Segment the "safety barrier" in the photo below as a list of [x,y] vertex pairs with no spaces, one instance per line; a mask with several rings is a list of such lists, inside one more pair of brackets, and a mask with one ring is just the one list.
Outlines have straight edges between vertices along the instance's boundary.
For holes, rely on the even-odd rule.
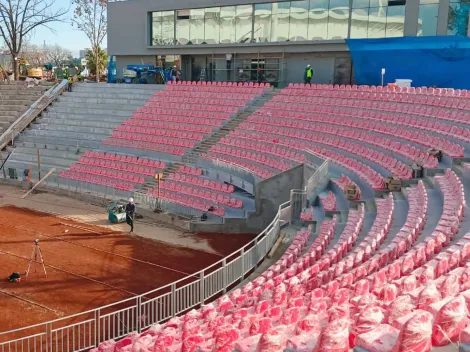
[[0,333],[0,352],[39,351],[65,351],[69,352],[78,351],[93,347],[109,339],[117,339],[133,332],[140,332],[152,325],[206,303],[217,295],[225,293],[231,285],[241,280],[263,260],[278,238],[282,224],[290,222],[290,201],[279,206],[278,212],[273,221],[253,240],[245,246],[214,264],[198,272],[172,283],[135,297],[102,307],[44,323]]
[[[118,339],[133,332],[141,332],[153,324],[158,323],[206,303],[220,294],[224,294],[235,283],[243,280],[251,270],[255,269],[271,249],[279,236],[281,226],[297,219],[299,211],[304,203],[308,189],[316,186],[328,170],[328,160],[324,160],[313,176],[309,178],[303,190],[291,190],[291,200],[280,205],[275,218],[257,237],[245,246],[205,269],[167,285],[134,297],[95,309],[35,325],[0,333],[0,352],[40,351],[49,352],[55,351],[68,352],[80,351],[94,347],[109,339]],[[50,182],[59,182],[57,178]]]

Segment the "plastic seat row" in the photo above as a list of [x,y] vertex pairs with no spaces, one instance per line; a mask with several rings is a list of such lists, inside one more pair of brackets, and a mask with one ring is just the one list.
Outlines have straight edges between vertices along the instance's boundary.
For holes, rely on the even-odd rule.
[[254,87],[269,88],[271,84],[267,83],[247,82],[228,82],[194,81],[185,81],[173,82],[169,81],[168,84],[170,86],[205,86],[228,87],[233,87],[250,88]]
[[400,94],[385,92],[352,91],[350,90],[315,90],[307,89],[303,90],[293,89],[283,89],[278,96],[273,97],[272,101],[277,101],[281,102],[286,101],[286,96],[297,96],[320,97],[335,98],[359,100],[393,102],[397,103],[416,104],[432,106],[453,109],[468,109],[468,104],[467,96],[463,97],[457,96],[440,96],[424,95]]
[[[295,140],[301,140],[305,143],[314,143],[334,147],[349,152],[362,158],[368,159],[390,171],[393,174],[404,179],[409,179],[413,176],[410,168],[396,159],[378,151],[367,148],[361,145],[352,143],[340,138],[330,137],[324,135],[284,128],[244,122],[238,127],[246,131],[253,131],[292,138]],[[280,137],[271,139],[275,144],[286,144],[286,140]],[[257,135],[253,132],[250,132],[249,138],[258,139]]]
[[159,185],[161,189],[176,192],[180,194],[185,194],[197,198],[199,198],[219,204],[234,208],[243,208],[243,203],[241,200],[221,195],[223,194],[213,192],[206,190],[190,187],[185,185],[178,182],[168,181],[160,181],[160,185]]
[[147,166],[151,168],[162,169],[166,168],[165,162],[161,161],[148,159],[146,158],[124,155],[109,153],[89,151],[85,151],[84,155],[79,159],[78,163],[93,164],[93,159],[99,159],[101,167],[101,161],[109,162],[118,162],[137,165],[138,166]]
[[201,159],[205,159],[217,161],[220,160],[220,161],[235,165],[240,166],[251,171],[257,176],[263,179],[267,179],[275,175],[273,172],[269,170],[251,163],[239,158],[230,156],[229,155],[219,154],[208,152],[210,153],[205,153],[201,155]]
[[137,184],[143,184],[145,180],[144,177],[138,174],[122,172],[117,171],[98,168],[94,167],[79,165],[72,165],[69,171],[77,173],[88,174],[117,179],[121,181]]
[[219,192],[221,192],[229,194],[234,192],[234,185],[228,185],[224,183],[216,182],[212,180],[205,179],[195,176],[188,175],[177,173],[172,173],[168,175],[168,179],[178,182],[196,186],[213,190]]
[[[294,162],[301,163],[305,161],[305,154],[299,153],[289,150],[282,148],[264,144],[255,142],[249,140],[234,138],[230,135],[223,138],[218,142],[224,145],[237,147],[254,151],[257,151],[266,154],[274,155],[274,156],[290,160]],[[235,134],[232,135],[235,136]]]
[[194,117],[165,115],[141,114],[135,114],[131,117],[131,121],[138,121],[138,123],[146,122],[150,123],[154,121],[161,123],[167,122],[190,125],[197,125],[213,127],[220,127],[223,120],[215,119]]
[[145,108],[145,111],[138,111],[133,114],[132,118],[152,120],[160,120],[158,119],[166,120],[167,116],[171,116],[175,118],[184,117],[192,117],[196,119],[206,119],[215,120],[214,123],[218,123],[217,119],[218,120],[226,120],[230,118],[230,113],[201,111],[193,110],[183,110],[163,108],[151,109]]
[[[420,117],[432,117],[439,120],[441,115],[439,110],[431,107],[429,112],[431,116],[428,116],[428,108],[420,106],[414,108],[404,108],[399,109],[400,104],[392,103],[384,103],[365,101],[351,101],[331,100],[329,105],[336,106],[345,106],[368,111],[373,110],[390,112],[395,113],[386,115],[393,123],[406,122],[404,125],[422,129],[448,136],[455,136],[460,139],[468,142],[470,133],[470,129],[466,128],[438,122],[430,121],[420,118],[409,117],[408,115],[417,115]],[[320,105],[328,105],[323,101],[317,103]],[[380,114],[376,114],[377,117],[384,116]],[[470,100],[468,100],[469,108],[470,110]],[[398,116],[397,113],[403,114]],[[451,116],[449,112],[447,116]],[[458,116],[458,114],[454,114],[454,116]],[[468,123],[468,120],[463,122]]]
[[231,156],[248,160],[264,165],[276,170],[283,171],[290,169],[292,165],[286,162],[271,158],[259,153],[248,151],[233,147],[225,147],[227,146],[217,144],[211,147],[209,151],[213,154],[221,154]]
[[204,127],[191,124],[192,120],[188,120],[188,124],[180,123],[156,122],[150,122],[143,120],[129,119],[131,120],[124,120],[122,125],[115,129],[117,130],[124,131],[125,127],[131,126],[138,127],[156,129],[181,130],[187,132],[192,132],[204,134],[208,134],[212,133],[212,128],[208,127]]
[[[397,137],[429,148],[435,148],[443,151],[443,152],[451,157],[462,157],[464,154],[464,149],[462,146],[439,137],[421,132],[411,130],[394,125],[388,125],[382,122],[379,123],[375,118],[381,118],[381,115],[359,110],[349,110],[350,118],[331,117],[331,121],[347,126],[368,131],[373,131],[379,133]],[[328,114],[328,108],[317,108],[321,113]],[[306,115],[302,113],[296,113],[299,118]]]
[[116,179],[111,179],[107,177],[104,177],[76,172],[64,170],[61,170],[59,174],[61,178],[69,179],[82,182],[94,184],[113,188],[117,190],[126,191],[134,191],[134,183],[126,182],[121,182]]
[[330,191],[329,190],[326,196],[320,196],[320,199],[323,206],[323,209],[326,211],[332,211],[336,210],[336,199],[334,193]]
[[[341,128],[333,125],[338,125],[342,126],[346,123],[344,118],[338,116],[316,115],[310,114],[298,113],[295,118],[287,117],[281,118],[263,115],[250,116],[246,122],[251,122],[285,127],[331,134],[344,136],[350,139],[360,140],[362,142],[367,143],[400,155],[427,168],[433,168],[437,167],[438,162],[436,158],[425,151],[419,149],[408,144],[401,143],[397,141],[384,137],[374,135],[367,132],[356,131],[349,128]],[[306,122],[313,121],[322,123],[322,125]],[[269,113],[261,110],[260,114]]]
[[312,221],[313,219],[313,209],[310,205],[310,207],[303,209],[300,215],[300,220],[305,221]]
[[156,101],[161,100],[161,97],[176,97],[184,99],[187,98],[203,99],[210,98],[224,99],[239,100],[249,101],[255,98],[255,94],[249,94],[233,92],[230,93],[210,92],[188,91],[168,90],[158,92],[156,95],[149,97],[149,101]]
[[89,159],[96,162],[79,162],[70,166],[70,170],[75,171],[80,171],[81,166],[89,166],[97,168],[101,168],[103,170],[117,170],[122,172],[126,172],[139,175],[148,176],[154,176],[156,172],[155,168],[146,167],[130,166],[124,163],[114,163],[109,161],[107,162],[102,161],[98,163],[97,160]]
[[456,96],[460,96],[467,97],[470,92],[466,90],[455,89],[451,88],[442,88],[420,87],[412,87],[374,86],[362,85],[364,86],[350,85],[315,84],[311,84],[293,83],[288,85],[288,89],[306,89],[335,90],[346,90],[370,92],[388,92],[398,94],[416,94],[433,95]]
[[178,169],[178,171],[179,173],[191,175],[196,176],[201,176],[203,172],[202,173],[202,169],[186,165],[181,165]]
[[168,108],[178,110],[193,110],[199,111],[210,112],[229,113],[234,114],[238,112],[238,107],[234,106],[224,105],[208,105],[205,103],[191,104],[187,103],[170,103],[162,101],[160,102],[148,102],[144,107],[138,108],[136,112],[151,113],[155,110],[162,108]]
[[[160,135],[145,135],[137,134],[129,132],[128,133],[122,132],[114,131],[112,135],[106,140],[124,140],[136,142],[145,142],[154,144],[159,145],[163,144],[164,145],[174,146],[184,148],[193,148],[196,144],[195,140],[182,139],[173,137],[174,138],[166,138],[168,137],[172,137],[173,133],[166,133],[166,131],[160,131],[163,133]],[[156,133],[159,130],[154,130],[156,131],[151,131]],[[169,134],[170,136],[166,136]]]
[[[319,143],[329,139],[338,140],[338,138],[324,135],[340,136],[378,146],[386,150],[400,148],[400,143],[387,140],[388,143],[382,143],[380,137],[346,129],[342,129],[335,126],[321,125],[317,125],[302,123],[297,126],[307,125],[306,131],[311,131],[320,132],[320,138],[312,139],[315,135],[311,134],[312,138],[308,137],[306,139]],[[393,173],[402,178],[411,178],[411,168],[394,158],[379,151],[368,148],[348,141],[341,138],[341,143],[333,146],[355,154],[360,153],[370,160],[376,162]],[[300,139],[304,139],[305,133],[301,132],[302,129],[297,129],[293,126],[289,127],[274,126],[262,123],[263,119],[258,120],[252,119],[241,124],[240,128],[246,130],[253,130],[273,134],[285,135]],[[430,154],[421,153],[417,149],[404,147],[400,154],[404,154],[411,160],[434,167],[437,167],[437,159],[431,156],[425,157]],[[404,153],[407,151],[414,154]],[[386,148],[391,145],[395,147]],[[364,150],[369,150],[364,154]]]
[[122,135],[135,135],[133,136],[144,135],[159,136],[175,138],[188,139],[192,141],[202,141],[204,135],[203,133],[193,132],[185,129],[182,124],[180,130],[169,129],[161,128],[149,128],[137,127],[125,125],[121,125],[116,127],[113,132],[113,136],[116,136],[116,138],[121,138],[128,139],[123,137],[117,137],[117,133],[121,132]]
[[[143,141],[138,141],[119,139],[111,138],[105,139],[101,142],[106,145],[144,150],[149,150],[181,156],[185,154],[185,149],[186,148],[172,145],[158,144],[158,139],[150,137]],[[152,140],[147,140],[150,138]]]
[[[323,156],[340,165],[356,173],[367,183],[374,189],[383,189],[384,186],[383,177],[366,165],[358,161],[348,158],[341,154],[315,145],[307,144],[309,141],[307,137],[303,140],[275,137],[268,135],[245,131],[245,132],[236,130],[230,133],[232,136],[236,136],[264,142],[264,143],[282,146],[296,150],[303,151],[307,148],[312,151]],[[231,159],[235,162],[236,162],[236,159]]]
[[[225,110],[219,110],[228,112],[233,111],[233,107],[243,107],[247,105],[247,100],[220,98],[221,99],[207,98],[195,98],[190,100],[192,101],[185,100],[179,97],[175,97],[165,97],[165,102],[166,106],[174,104],[180,105],[183,109],[186,107],[193,105],[205,106],[209,106],[212,108],[223,106]],[[143,107],[149,108],[158,107],[162,106],[162,100],[149,100]],[[228,108],[232,108],[231,110]]]
[[[430,141],[424,145],[427,147],[445,148],[442,150],[447,154],[452,157],[460,157],[463,153],[463,147],[457,144],[448,141],[433,135],[427,134],[420,132],[411,130],[394,125],[395,126],[389,126],[381,122],[382,129],[398,129],[404,132],[401,133],[407,133],[406,139],[415,142],[424,141],[421,139],[425,138],[425,141]],[[349,114],[356,118],[367,118],[371,119],[371,112],[362,110],[356,110],[352,109]],[[381,114],[376,113],[374,115],[376,119],[381,117]],[[358,121],[359,125],[363,123],[362,121]],[[463,131],[466,129],[461,129],[457,131]],[[335,100],[334,105],[338,104]],[[403,138],[401,134],[400,133],[400,138]],[[418,134],[422,137],[417,137]],[[464,134],[463,137],[466,138]]]
[[[200,211],[212,214],[219,216],[224,216],[226,210],[222,207],[218,207],[211,203],[186,195],[179,194],[174,192],[160,191],[159,193],[157,189],[149,189],[148,194],[155,197],[158,197],[171,203],[179,204],[179,205]],[[212,208],[211,212],[208,210]]]

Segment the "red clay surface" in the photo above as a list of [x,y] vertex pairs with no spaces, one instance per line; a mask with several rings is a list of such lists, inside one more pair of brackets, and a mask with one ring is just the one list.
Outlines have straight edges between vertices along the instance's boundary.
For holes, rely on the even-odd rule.
[[[182,278],[189,274],[194,273],[220,260],[223,256],[234,252],[252,239],[254,235],[198,234],[190,234],[208,242],[219,255],[183,247],[172,246],[165,243],[129,236],[102,228],[66,220],[44,213],[9,206],[0,208],[0,275],[0,332],[23,327],[92,309],[140,294]],[[39,239],[46,265],[47,277],[45,277],[41,265],[33,263],[28,280],[22,280],[20,284],[6,282],[6,278],[13,272],[25,273],[35,239]],[[98,234],[68,226],[61,223],[84,227],[102,233]],[[3,336],[0,340],[4,340],[8,336]]]

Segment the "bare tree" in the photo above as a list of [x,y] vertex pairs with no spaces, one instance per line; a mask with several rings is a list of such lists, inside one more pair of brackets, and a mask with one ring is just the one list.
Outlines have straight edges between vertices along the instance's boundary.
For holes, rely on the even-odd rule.
[[48,59],[48,51],[46,47],[42,46],[42,47],[35,44],[24,43],[21,50],[20,55],[21,58],[27,60],[31,64],[35,66],[40,66],[46,64]]
[[49,61],[50,62],[54,64],[58,67],[59,67],[66,62],[72,60],[72,55],[71,51],[64,48],[57,44],[54,45],[47,48],[47,57]]
[[19,73],[18,56],[21,52],[22,47],[26,36],[32,32],[36,28],[43,26],[53,30],[48,26],[54,22],[58,22],[63,20],[63,16],[69,11],[65,9],[52,10],[54,4],[56,0],[0,0],[0,34],[9,50],[11,54],[15,80],[19,78]]
[[101,65],[99,62],[100,47],[107,33],[107,20],[106,11],[107,5],[110,0],[72,0],[72,4],[75,5],[74,16],[72,19],[72,25],[75,26],[84,33],[89,38],[91,45],[91,49],[95,57],[96,66],[98,69],[96,73],[96,81],[99,82],[99,68]]

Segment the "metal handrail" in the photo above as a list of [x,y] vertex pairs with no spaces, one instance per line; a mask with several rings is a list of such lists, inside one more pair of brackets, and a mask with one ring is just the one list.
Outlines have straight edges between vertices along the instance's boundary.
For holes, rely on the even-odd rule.
[[9,142],[14,140],[15,136],[15,132],[18,134],[26,128],[49,104],[56,99],[67,86],[67,80],[63,80],[63,81],[53,86],[48,90],[37,100],[17,119],[16,119],[2,135],[0,135],[0,150],[4,149],[8,144]]
[[[50,321],[0,333],[0,340],[13,333],[14,338],[5,342],[0,342],[0,350],[20,352],[21,348],[16,347],[18,342],[32,344],[44,344],[43,339],[45,335],[45,344],[58,344],[59,336],[75,341],[75,334],[76,328],[84,334],[89,334],[83,339],[83,345],[73,346],[72,352],[95,347],[106,340],[119,338],[133,332],[141,332],[153,324],[158,323],[203,304],[217,294],[226,292],[229,287],[238,280],[242,281],[251,270],[257,267],[271,249],[279,237],[282,224],[292,220],[292,199],[280,205],[277,214],[268,226],[254,239],[244,246],[215,263],[197,272],[178,280],[140,295],[93,309]],[[329,160],[326,160],[309,181],[313,180],[318,173],[317,181],[322,175],[322,171],[327,170]],[[127,316],[127,322],[132,314],[131,324],[124,324],[121,318]],[[80,321],[72,323],[62,323],[78,317]],[[305,194],[306,189],[291,191]],[[18,338],[17,334],[22,332],[27,336]],[[149,317],[144,312],[156,312]],[[32,329],[36,329],[35,334],[27,334]],[[162,292],[154,298],[153,293]],[[106,321],[109,329],[105,333]],[[162,305],[168,308],[158,310]],[[42,333],[36,333],[41,327]],[[108,326],[113,321],[112,329]],[[112,311],[103,312],[115,307]],[[100,328],[103,327],[103,337]]]

